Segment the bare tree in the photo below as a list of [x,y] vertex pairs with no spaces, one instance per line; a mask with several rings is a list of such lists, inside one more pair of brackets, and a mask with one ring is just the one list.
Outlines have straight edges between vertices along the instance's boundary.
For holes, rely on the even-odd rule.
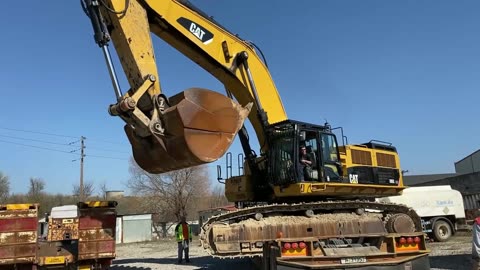
[[9,177],[1,172],[0,173],[0,203],[5,203],[8,198],[10,189],[10,184]]
[[37,201],[38,201],[42,194],[43,194],[45,187],[45,182],[43,179],[39,178],[31,177],[30,180],[30,184],[28,194],[29,197]]
[[211,192],[208,208],[214,208],[224,206],[228,204],[229,204],[229,202],[225,195],[225,193],[224,186],[219,185],[215,185]]
[[44,192],[45,188],[45,182],[43,179],[36,177],[30,177],[29,189],[28,190],[26,198],[28,203],[38,203],[40,204],[39,211],[45,212],[49,206],[45,203],[46,198],[48,195]]
[[144,203],[143,207],[147,210],[159,214],[164,221],[177,221],[183,216],[195,216],[201,201],[208,195],[209,189],[208,171],[206,166],[198,166],[179,170],[162,174],[150,174],[139,167],[133,159],[130,160],[130,172],[131,176],[127,185],[134,194],[145,197]]
[[105,180],[103,183],[99,184],[98,190],[99,188],[98,196],[104,199],[106,199],[106,195],[108,190]]
[[[84,198],[88,198],[92,196],[94,193],[95,188],[94,187],[93,182],[84,182],[83,185],[83,190]],[[80,197],[80,185],[74,184],[73,186],[73,190],[72,192],[74,196]]]

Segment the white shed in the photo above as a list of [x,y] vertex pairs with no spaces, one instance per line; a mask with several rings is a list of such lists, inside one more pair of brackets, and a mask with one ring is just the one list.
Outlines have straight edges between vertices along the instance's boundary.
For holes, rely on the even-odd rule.
[[117,217],[116,232],[116,243],[128,243],[150,241],[152,240],[152,214],[136,214],[134,215],[123,215]]

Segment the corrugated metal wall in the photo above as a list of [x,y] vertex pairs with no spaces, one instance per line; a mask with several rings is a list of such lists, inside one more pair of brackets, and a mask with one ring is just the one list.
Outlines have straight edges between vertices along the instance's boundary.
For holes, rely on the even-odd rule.
[[480,198],[480,194],[470,194],[468,195],[463,195],[464,205],[465,209],[480,209],[480,202],[479,204]]
[[152,240],[152,214],[145,214],[143,215],[139,215],[123,216],[121,224],[122,224],[120,229],[117,226],[117,230],[122,230],[121,231],[121,235],[120,242],[117,238],[117,243],[127,243],[148,241]]

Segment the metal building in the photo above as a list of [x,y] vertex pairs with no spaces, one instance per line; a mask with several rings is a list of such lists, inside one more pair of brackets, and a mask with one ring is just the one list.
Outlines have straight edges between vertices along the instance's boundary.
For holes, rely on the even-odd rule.
[[455,170],[457,174],[465,174],[477,172],[480,172],[480,150],[478,150],[473,153],[467,156],[459,161],[455,162]]
[[128,243],[150,241],[152,240],[152,214],[138,214],[136,215],[123,215],[117,217],[116,238],[116,243]]
[[105,194],[107,200],[114,200],[120,198],[124,196],[124,191],[118,190],[112,190],[110,191],[106,191]]

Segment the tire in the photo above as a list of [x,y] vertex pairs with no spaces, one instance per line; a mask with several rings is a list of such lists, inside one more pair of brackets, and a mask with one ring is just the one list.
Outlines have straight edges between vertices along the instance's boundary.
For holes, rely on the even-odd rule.
[[447,221],[443,220],[438,220],[434,222],[433,231],[433,236],[436,241],[440,242],[444,242],[448,240],[452,235],[453,231],[450,225]]

